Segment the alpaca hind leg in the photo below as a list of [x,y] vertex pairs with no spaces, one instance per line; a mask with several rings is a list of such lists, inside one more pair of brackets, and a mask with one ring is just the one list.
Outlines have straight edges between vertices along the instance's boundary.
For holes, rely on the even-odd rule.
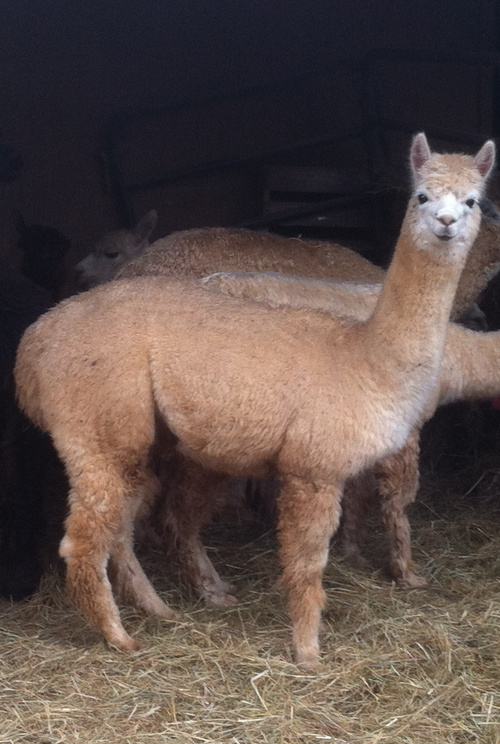
[[281,563],[283,567],[283,583],[288,595],[289,611],[293,626],[293,640],[297,662],[306,669],[313,670],[319,668],[319,645],[318,636],[325,595],[322,586],[322,575],[328,557],[329,541],[339,524],[341,489],[328,483],[311,483],[295,476],[286,476],[283,480],[282,490],[278,500],[279,517],[278,530]]
[[146,576],[134,552],[133,545],[133,529],[140,517],[144,520],[150,515],[154,501],[160,486],[159,481],[149,467],[136,469],[131,485],[135,496],[129,498],[129,517],[126,522],[122,533],[116,538],[112,547],[110,558],[110,574],[113,586],[120,595],[148,613],[170,620],[178,619],[179,615],[169,608],[160,598]]
[[245,487],[245,504],[249,510],[253,513],[266,529],[275,529],[278,521],[277,502],[279,491],[279,481],[275,475],[260,479],[251,478],[247,479]]
[[157,530],[154,517],[157,503],[162,491],[162,484],[158,476],[154,473],[152,468],[157,464],[149,458],[144,470],[144,476],[140,483],[136,486],[135,490],[137,498],[136,503],[136,509],[134,519],[134,542],[139,549],[146,549],[150,547],[161,550],[163,546],[163,542]]
[[74,477],[69,473],[71,488],[69,497],[70,512],[66,522],[66,532],[60,546],[60,555],[67,561],[66,584],[68,596],[83,613],[87,620],[99,629],[110,644],[123,651],[132,651],[139,648],[139,644],[129,636],[123,628],[107,574],[107,566],[115,539],[123,532],[127,517],[127,487],[122,477],[112,468],[100,465],[95,458],[90,469],[81,471]]
[[192,585],[208,606],[221,607],[234,605],[237,601],[230,593],[234,587],[221,579],[209,558],[200,538],[200,531],[209,521],[220,500],[222,486],[227,484],[227,477],[205,469],[179,454],[179,460],[176,464],[175,474],[162,504],[160,520],[164,529],[167,551],[175,555],[185,579]]
[[178,620],[181,616],[171,609],[158,595],[146,576],[133,551],[132,533],[128,530],[116,540],[111,551],[110,560],[110,573],[113,586],[122,598],[130,601],[149,614],[155,615],[167,620]]
[[398,585],[403,588],[419,588],[427,585],[427,581],[423,576],[419,575],[418,570],[412,560],[410,524],[406,513],[406,507],[415,500],[419,485],[419,431],[413,431],[402,449],[397,453],[384,459],[377,467],[377,477],[379,493],[381,498],[382,514],[388,535],[390,555],[390,567],[391,573]]
[[368,471],[346,481],[342,503],[342,517],[340,529],[340,537],[341,549],[347,564],[359,569],[366,569],[370,566],[363,554],[362,549],[367,540],[367,518],[373,506],[376,486],[373,471]]

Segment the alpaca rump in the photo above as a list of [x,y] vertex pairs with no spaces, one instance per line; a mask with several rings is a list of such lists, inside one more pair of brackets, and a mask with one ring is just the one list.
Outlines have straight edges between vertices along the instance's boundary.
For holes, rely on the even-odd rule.
[[350,281],[334,281],[311,279],[299,276],[292,276],[275,272],[218,272],[202,278],[200,284],[210,290],[215,290],[226,295],[252,301],[263,302],[273,307],[292,307],[297,309],[316,310],[329,313],[333,315],[350,317],[358,321],[368,320],[376,306],[382,285],[376,282],[366,283]]
[[435,390],[451,307],[459,276],[481,221],[477,202],[494,159],[494,145],[488,142],[476,157],[432,155],[422,133],[413,142],[411,156],[415,186],[392,262],[372,316],[365,322],[348,321],[315,311],[275,308],[227,297],[190,282],[146,277],[112,283],[61,303],[28,330],[19,347],[16,370],[19,399],[28,416],[49,432],[65,464],[70,482],[70,511],[60,552],[67,562],[68,592],[111,643],[127,651],[137,646],[122,626],[106,574],[107,563],[119,575],[118,588],[147,611],[172,617],[141,571],[132,549],[132,521],[139,507],[156,486],[148,465],[155,434],[155,416],[160,416],[175,439],[181,455],[195,468],[201,467],[217,473],[260,476],[276,471],[282,483],[278,528],[284,585],[287,591],[297,660],[310,669],[318,665],[318,632],[324,596],[321,583],[330,538],[338,525],[343,481],[401,447]]

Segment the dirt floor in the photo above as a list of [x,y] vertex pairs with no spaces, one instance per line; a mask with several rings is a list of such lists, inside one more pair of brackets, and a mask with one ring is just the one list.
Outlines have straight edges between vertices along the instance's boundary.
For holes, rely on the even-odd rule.
[[291,661],[291,633],[282,595],[277,584],[279,572],[273,534],[264,534],[248,519],[213,526],[205,537],[213,559],[225,577],[237,583],[239,606],[220,612],[205,609],[180,588],[178,577],[158,552],[142,556],[143,565],[168,603],[186,612],[182,623],[170,624],[145,617],[126,607],[122,609],[126,628],[145,645],[129,657],[107,647],[95,631],[86,625],[64,596],[63,581],[55,568],[45,577],[40,593],[23,605],[0,603],[0,743],[63,744],[145,744],[149,742],[231,744],[301,744],[319,742],[378,744],[491,744],[500,742],[500,522],[500,472],[488,467],[456,477],[442,477],[428,468],[424,474],[421,499],[412,510],[415,557],[429,580],[429,588],[408,592],[397,589],[385,576],[383,532],[374,526],[370,555],[377,567],[371,574],[347,568],[334,545],[325,578],[328,601],[321,638],[323,670],[314,676],[301,673]]

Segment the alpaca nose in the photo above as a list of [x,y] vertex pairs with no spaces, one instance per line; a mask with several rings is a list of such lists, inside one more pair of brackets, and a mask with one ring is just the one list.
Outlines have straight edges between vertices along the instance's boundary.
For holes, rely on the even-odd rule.
[[84,269],[78,267],[78,266],[74,268],[73,279],[74,283],[78,290],[85,290],[89,288],[86,275]]
[[438,221],[439,221],[446,226],[449,226],[457,221],[457,218],[450,214],[444,214],[437,217]]

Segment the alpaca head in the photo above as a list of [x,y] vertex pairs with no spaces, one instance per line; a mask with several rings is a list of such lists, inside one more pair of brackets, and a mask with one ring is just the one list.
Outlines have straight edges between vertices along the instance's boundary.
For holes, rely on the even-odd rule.
[[134,229],[122,229],[107,233],[98,242],[91,253],[86,256],[75,268],[75,279],[77,286],[81,289],[87,289],[112,280],[122,266],[138,254],[149,245],[149,238],[156,225],[158,215],[155,210],[151,210],[138,222]]
[[488,140],[474,157],[460,154],[439,154],[431,152],[425,135],[422,131],[413,138],[410,154],[410,160],[413,178],[413,193],[410,202],[410,222],[412,233],[419,236],[421,247],[439,249],[440,243],[443,254],[448,243],[448,252],[462,244],[468,247],[473,243],[479,229],[481,212],[480,201],[483,195],[487,179],[493,167],[495,159],[495,146],[493,141]]

